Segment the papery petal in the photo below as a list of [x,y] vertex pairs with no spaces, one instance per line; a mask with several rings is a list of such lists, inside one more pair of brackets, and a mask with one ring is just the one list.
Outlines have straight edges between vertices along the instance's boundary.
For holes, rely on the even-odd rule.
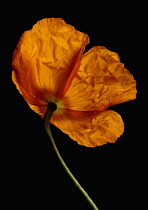
[[103,111],[112,105],[117,104],[131,100],[136,99],[136,82],[133,77],[120,61],[118,54],[110,51],[106,47],[97,46],[99,47],[94,47],[85,54],[82,58],[82,62],[77,75],[73,81],[70,88],[65,95],[63,102],[66,108],[74,110],[84,111],[88,111],[93,110]]
[[17,80],[15,73],[15,71],[13,71],[12,74],[12,80],[16,86],[16,87],[22,96],[24,97],[25,101],[27,101],[28,104],[32,110],[41,115],[42,115],[46,112],[47,106],[47,105],[44,101],[40,100],[34,96],[28,91],[27,91],[21,86]]
[[67,91],[73,79],[77,73],[79,67],[82,54],[86,44],[90,41],[87,35],[78,31],[72,26],[65,23],[63,19],[57,18],[45,18],[35,24],[31,30],[24,32],[14,52],[12,62],[12,66],[15,72],[15,76],[18,82],[24,89],[30,93],[35,97],[46,102],[50,102],[50,96],[60,98]]
[[87,147],[91,147],[100,146],[107,143],[108,142],[112,143],[116,142],[117,138],[120,137],[124,130],[124,125],[122,119],[120,115],[114,111],[110,110],[107,110],[103,112],[82,112],[63,109],[60,113],[56,113],[52,115],[51,121],[54,125],[70,136],[70,138],[71,138],[79,144]]

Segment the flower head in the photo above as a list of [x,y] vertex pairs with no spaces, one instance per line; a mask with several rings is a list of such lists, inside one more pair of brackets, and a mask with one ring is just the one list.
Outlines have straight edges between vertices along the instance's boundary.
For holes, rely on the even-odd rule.
[[113,110],[105,110],[110,106],[131,100],[136,99],[136,82],[133,77],[120,61],[118,54],[110,51],[106,48],[101,46],[95,46],[83,55],[85,47],[89,42],[88,35],[78,31],[72,26],[66,23],[60,18],[45,18],[35,24],[31,30],[24,32],[14,52],[12,60],[12,79],[20,93],[22,94],[25,100],[29,105],[32,110],[44,117],[48,103],[53,102],[57,104],[57,109],[53,114],[51,118],[51,122],[74,140],[80,144],[89,147],[93,147],[102,145],[108,142],[115,142],[119,136],[124,132],[124,125],[121,116]]

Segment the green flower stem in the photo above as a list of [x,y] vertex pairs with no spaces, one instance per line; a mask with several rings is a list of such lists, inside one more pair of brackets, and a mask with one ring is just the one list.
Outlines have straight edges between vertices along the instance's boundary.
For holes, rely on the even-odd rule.
[[94,210],[99,210],[95,204],[92,200],[87,193],[79,183],[73,175],[65,163],[60,154],[58,150],[54,140],[51,133],[50,126],[50,119],[53,113],[57,108],[56,104],[52,102],[51,101],[48,105],[46,113],[45,112],[44,123],[45,129],[52,143],[54,149],[61,163],[65,169],[67,173],[73,181],[78,188],[82,193],[86,199],[90,204]]

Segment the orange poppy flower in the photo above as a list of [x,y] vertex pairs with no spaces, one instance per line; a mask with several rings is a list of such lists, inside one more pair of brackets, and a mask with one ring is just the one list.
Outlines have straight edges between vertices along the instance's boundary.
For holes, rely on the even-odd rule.
[[93,147],[102,145],[108,142],[115,142],[124,130],[124,125],[121,116],[113,110],[105,110],[110,106],[131,100],[136,99],[136,83],[133,77],[120,61],[118,54],[110,51],[106,48],[101,46],[95,46],[83,55],[85,47],[89,42],[88,35],[78,31],[72,26],[66,23],[60,18],[45,18],[35,24],[31,30],[24,32],[14,52],[12,60],[12,78],[17,88],[31,108],[33,110],[44,117],[47,108],[48,102],[55,102],[57,106],[57,110],[53,114],[51,118],[51,123],[53,124],[80,144],[89,147]]

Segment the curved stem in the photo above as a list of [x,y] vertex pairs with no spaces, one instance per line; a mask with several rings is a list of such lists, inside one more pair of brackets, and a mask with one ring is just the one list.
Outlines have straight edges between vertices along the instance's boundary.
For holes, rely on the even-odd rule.
[[65,163],[58,150],[54,140],[51,133],[50,126],[50,119],[53,113],[57,108],[56,104],[52,102],[51,101],[48,105],[46,113],[45,112],[44,123],[45,129],[48,135],[51,140],[53,147],[60,161],[67,173],[73,181],[78,188],[82,193],[86,199],[90,204],[94,210],[99,210],[95,204],[92,200],[87,193],[79,183],[73,175]]

